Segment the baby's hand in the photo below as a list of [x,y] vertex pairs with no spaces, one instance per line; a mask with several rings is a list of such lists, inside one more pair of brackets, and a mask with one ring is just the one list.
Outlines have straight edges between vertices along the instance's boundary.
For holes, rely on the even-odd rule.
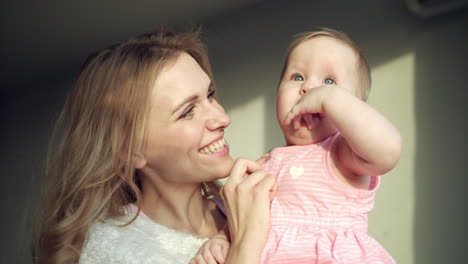
[[230,244],[227,240],[226,237],[218,234],[214,236],[204,243],[199,250],[194,258],[190,262],[189,264],[218,264],[216,263],[222,264],[224,263],[229,250]]
[[322,85],[324,86],[315,87],[307,91],[292,108],[285,118],[283,122],[287,125],[292,122],[294,129],[300,129],[301,119],[306,125],[309,130],[313,129],[318,123],[326,114],[323,106],[326,100],[328,100],[330,93],[337,89],[342,89],[334,85]]

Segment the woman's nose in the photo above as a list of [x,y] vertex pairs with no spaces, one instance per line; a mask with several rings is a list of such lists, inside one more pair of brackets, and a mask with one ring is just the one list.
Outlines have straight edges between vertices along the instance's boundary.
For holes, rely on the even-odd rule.
[[220,104],[215,101],[210,106],[210,112],[206,114],[210,115],[209,116],[206,121],[206,127],[210,130],[224,129],[225,128],[229,126],[231,122],[231,120],[227,114],[225,113],[224,109]]

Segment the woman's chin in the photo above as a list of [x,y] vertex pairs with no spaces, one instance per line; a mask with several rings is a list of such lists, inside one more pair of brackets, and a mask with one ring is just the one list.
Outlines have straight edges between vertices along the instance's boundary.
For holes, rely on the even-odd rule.
[[224,159],[223,163],[219,165],[220,166],[216,169],[217,173],[214,175],[215,179],[213,180],[220,180],[226,178],[230,175],[234,162],[233,158],[229,155],[227,155],[227,156],[222,159]]

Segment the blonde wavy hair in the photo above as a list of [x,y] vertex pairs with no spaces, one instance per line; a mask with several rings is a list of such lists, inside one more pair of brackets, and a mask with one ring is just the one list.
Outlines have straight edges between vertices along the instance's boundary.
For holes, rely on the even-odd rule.
[[[200,30],[194,30],[178,33],[165,29],[160,29],[154,32],[142,35],[114,45],[92,54],[86,61],[73,88],[68,95],[65,104],[56,124],[50,144],[45,176],[41,191],[41,200],[34,230],[34,246],[33,257],[35,263],[77,263],[88,229],[93,222],[102,220],[107,217],[122,215],[124,206],[130,203],[140,204],[141,195],[138,172],[131,164],[131,157],[143,149],[146,136],[150,92],[158,74],[167,63],[176,59],[178,55],[184,52],[192,56],[213,81],[212,75],[205,46],[200,38]],[[209,182],[201,185],[204,196],[218,194],[220,185],[216,182]]]
[[286,55],[285,63],[282,71],[280,80],[282,79],[288,64],[289,57],[292,51],[300,44],[306,41],[316,37],[324,36],[332,38],[340,41],[349,46],[355,53],[357,57],[357,63],[356,68],[359,75],[359,82],[360,86],[358,90],[358,97],[362,99],[363,101],[367,101],[368,96],[370,92],[371,86],[371,72],[369,64],[364,56],[362,51],[352,39],[346,34],[342,32],[333,29],[327,28],[320,28],[317,31],[305,32],[297,34],[287,50]]

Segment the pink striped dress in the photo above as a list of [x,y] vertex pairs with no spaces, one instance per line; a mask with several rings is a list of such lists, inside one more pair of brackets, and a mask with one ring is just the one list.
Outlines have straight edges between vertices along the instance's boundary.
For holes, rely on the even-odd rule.
[[367,216],[374,204],[374,197],[380,181],[380,176],[372,176],[371,185],[368,190],[360,190],[347,185],[335,176],[330,166],[330,149],[338,134],[314,144],[297,146],[290,146],[277,148],[268,153],[265,169],[272,175],[277,175],[278,191],[271,204],[271,230],[261,258],[261,263],[275,264],[302,263],[396,263],[380,244],[367,234]]

